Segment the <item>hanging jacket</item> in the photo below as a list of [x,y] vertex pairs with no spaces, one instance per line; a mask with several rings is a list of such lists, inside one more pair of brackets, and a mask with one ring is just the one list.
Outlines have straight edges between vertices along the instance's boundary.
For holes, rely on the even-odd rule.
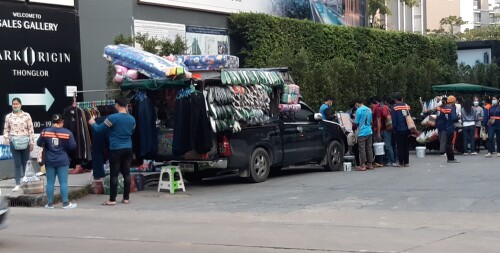
[[409,115],[410,106],[405,103],[401,102],[400,103],[396,103],[393,110],[391,110],[392,121],[393,127],[393,131],[398,132],[402,132],[409,131],[408,126],[406,122],[406,116]]
[[458,121],[458,117],[456,112],[456,108],[452,105],[448,105],[438,108],[439,114],[436,120],[436,126],[439,131],[445,131],[449,134],[453,133],[455,128],[454,123]]

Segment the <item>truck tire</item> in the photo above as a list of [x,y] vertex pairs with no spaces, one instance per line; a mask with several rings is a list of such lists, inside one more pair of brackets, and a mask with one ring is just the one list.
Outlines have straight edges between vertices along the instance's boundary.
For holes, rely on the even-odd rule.
[[343,163],[344,157],[344,149],[340,142],[339,142],[335,140],[329,144],[325,158],[326,158],[326,163],[324,166],[325,170],[330,171],[338,171],[342,170]]
[[201,182],[203,178],[201,174],[196,172],[185,172],[187,173],[183,173],[183,178],[189,182],[192,183],[199,183]]
[[262,148],[256,148],[251,155],[248,167],[249,173],[248,181],[252,183],[258,183],[266,181],[269,175],[270,169],[270,161],[269,156],[266,150]]

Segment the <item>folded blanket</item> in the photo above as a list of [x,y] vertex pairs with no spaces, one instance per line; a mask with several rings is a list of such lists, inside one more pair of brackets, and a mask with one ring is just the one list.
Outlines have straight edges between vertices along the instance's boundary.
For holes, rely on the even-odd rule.
[[168,60],[157,55],[125,45],[110,45],[105,47],[103,56],[116,65],[120,65],[129,69],[134,69],[151,78],[160,78],[180,76],[185,76],[190,77],[191,75],[185,68],[177,63]]

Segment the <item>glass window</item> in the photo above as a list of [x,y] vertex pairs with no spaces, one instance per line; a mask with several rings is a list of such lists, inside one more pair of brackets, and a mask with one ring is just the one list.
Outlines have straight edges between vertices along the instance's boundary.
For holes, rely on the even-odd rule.
[[308,108],[302,105],[302,109],[298,112],[295,113],[295,117],[296,121],[307,122],[314,116],[314,112],[312,111]]

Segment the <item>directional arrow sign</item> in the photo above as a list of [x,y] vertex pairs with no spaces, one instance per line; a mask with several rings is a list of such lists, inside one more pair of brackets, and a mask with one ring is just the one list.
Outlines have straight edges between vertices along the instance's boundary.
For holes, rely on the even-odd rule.
[[29,94],[25,93],[13,94],[9,94],[9,105],[11,105],[12,101],[12,99],[16,97],[21,99],[23,105],[33,106],[37,106],[44,105],[46,109],[46,111],[48,111],[55,100],[54,98],[47,88],[45,88],[45,93],[39,94]]

